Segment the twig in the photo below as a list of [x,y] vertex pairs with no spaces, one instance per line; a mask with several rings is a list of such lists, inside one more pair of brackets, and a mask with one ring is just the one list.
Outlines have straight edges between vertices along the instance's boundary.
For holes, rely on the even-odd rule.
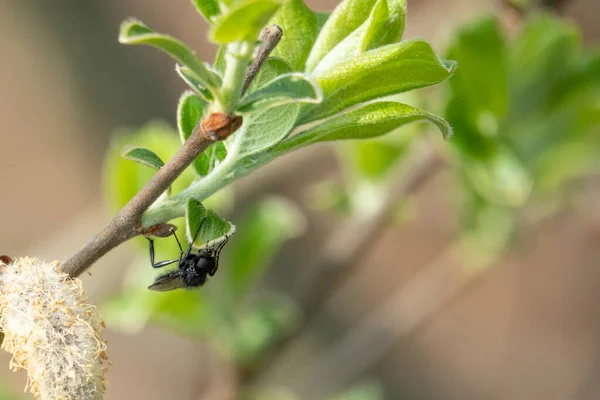
[[384,231],[385,226],[393,219],[392,215],[399,200],[405,198],[416,191],[436,173],[445,163],[441,155],[431,148],[429,143],[417,150],[401,167],[390,180],[390,186],[387,191],[388,194],[378,213],[369,220],[363,223],[358,223],[351,221],[338,230],[326,247],[323,255],[315,269],[316,273],[305,282],[300,300],[300,306],[304,314],[303,323],[291,334],[272,346],[267,354],[252,367],[243,378],[247,383],[255,380],[257,374],[268,369],[275,361],[275,357],[279,357],[285,352],[285,348],[290,347],[294,339],[302,335],[307,327],[309,322],[316,316],[323,304],[333,292],[360,264],[369,247],[375,242]]
[[[142,233],[139,227],[142,215],[192,162],[197,157],[209,146],[217,140],[222,140],[225,135],[222,129],[214,129],[214,119],[222,119],[220,112],[209,116],[198,124],[188,139],[179,150],[152,178],[118,213],[108,225],[80,250],[63,264],[63,270],[73,277],[79,276],[96,261],[105,254],[122,243]],[[234,120],[233,127],[239,127],[239,118],[228,118],[230,125]],[[206,129],[209,125],[212,129]]]
[[[293,379],[291,387],[307,398],[323,398],[344,387],[371,367],[387,354],[400,337],[405,337],[413,332],[437,313],[443,306],[488,269],[480,268],[463,268],[459,245],[450,245],[435,262],[384,301],[374,312],[362,321],[315,361],[306,364],[298,371],[292,373]],[[307,385],[306,382],[315,382],[317,378],[320,385]],[[324,380],[317,377],[328,376]]]
[[279,26],[274,24],[266,28],[259,39],[264,43],[259,48],[256,56],[249,68],[243,87],[242,94],[246,92],[252,82],[260,70],[260,69],[272,51],[278,44],[283,34],[282,30]]

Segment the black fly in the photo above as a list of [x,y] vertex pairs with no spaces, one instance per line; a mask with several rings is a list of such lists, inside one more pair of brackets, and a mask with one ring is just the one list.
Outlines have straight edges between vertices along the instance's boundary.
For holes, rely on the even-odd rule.
[[194,288],[202,286],[206,281],[208,276],[214,276],[218,268],[219,255],[222,249],[230,237],[226,235],[222,242],[212,245],[209,244],[203,248],[196,254],[192,252],[192,246],[195,241],[206,218],[202,221],[192,241],[189,243],[187,251],[184,251],[173,229],[173,234],[180,249],[180,255],[178,259],[168,260],[155,263],[154,258],[155,254],[154,249],[154,243],[153,239],[149,238],[149,250],[151,263],[153,268],[160,268],[174,263],[178,263],[178,269],[174,271],[166,273],[157,277],[155,281],[148,289],[159,291],[167,291],[182,288]]

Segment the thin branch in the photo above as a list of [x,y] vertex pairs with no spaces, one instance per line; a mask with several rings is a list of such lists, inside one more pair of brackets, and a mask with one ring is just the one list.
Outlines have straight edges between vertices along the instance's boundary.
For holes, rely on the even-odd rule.
[[108,252],[122,243],[140,234],[139,225],[143,214],[191,163],[209,146],[215,142],[214,132],[208,132],[203,128],[212,116],[210,116],[197,125],[189,138],[178,151],[152,178],[118,213],[108,225],[80,250],[63,264],[63,270],[71,276],[76,277],[80,275],[96,261]]
[[243,87],[242,94],[246,92],[252,82],[257,75],[266,60],[272,51],[278,44],[283,34],[282,30],[279,26],[274,24],[266,28],[259,39],[264,43],[259,48],[256,56],[249,68]]
[[399,200],[403,199],[415,192],[444,166],[445,162],[441,155],[431,148],[431,144],[426,144],[413,152],[410,158],[396,171],[390,182],[386,197],[377,214],[367,221],[360,223],[349,221],[333,235],[315,269],[316,273],[304,283],[301,297],[299,303],[304,315],[303,322],[293,333],[271,347],[267,355],[249,370],[243,378],[249,383],[255,379],[256,375],[267,369],[275,362],[275,358],[284,353],[286,348],[290,347],[294,339],[301,336],[305,331],[308,325],[331,295],[360,264],[369,247],[378,239],[390,222]]

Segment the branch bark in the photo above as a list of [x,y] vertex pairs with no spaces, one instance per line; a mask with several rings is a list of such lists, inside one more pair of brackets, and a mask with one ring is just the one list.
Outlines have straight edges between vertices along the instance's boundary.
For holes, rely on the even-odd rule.
[[122,243],[140,234],[139,227],[142,215],[192,162],[197,157],[207,148],[217,140],[213,135],[203,129],[203,121],[197,125],[189,138],[178,151],[126,205],[122,208],[108,225],[80,250],[63,264],[62,269],[73,278],[80,275],[95,262],[105,254]]

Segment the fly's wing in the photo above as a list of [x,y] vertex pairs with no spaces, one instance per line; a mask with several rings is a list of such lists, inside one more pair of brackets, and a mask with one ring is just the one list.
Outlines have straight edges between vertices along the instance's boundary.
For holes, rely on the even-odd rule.
[[175,271],[159,276],[152,285],[148,287],[148,289],[158,291],[168,291],[180,288],[184,288],[184,282],[181,275],[179,271]]

